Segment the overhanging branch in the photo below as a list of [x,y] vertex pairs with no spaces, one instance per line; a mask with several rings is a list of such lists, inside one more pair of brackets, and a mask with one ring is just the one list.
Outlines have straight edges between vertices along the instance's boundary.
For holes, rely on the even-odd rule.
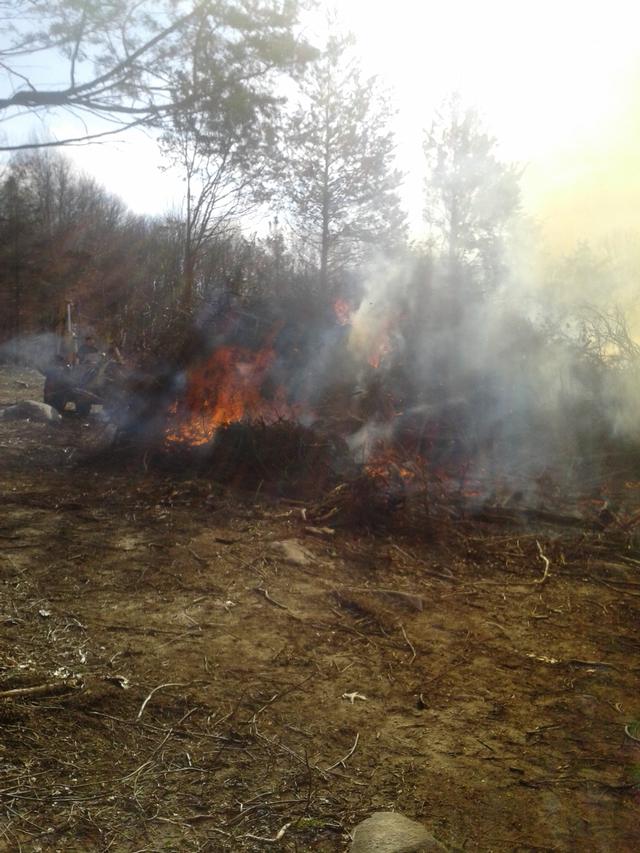
[[85,134],[79,137],[73,137],[57,140],[45,142],[35,143],[34,142],[8,146],[0,146],[0,152],[13,152],[23,150],[41,149],[54,147],[58,147],[63,145],[86,144],[92,143],[101,138],[112,136],[141,125],[146,124],[145,119],[140,119],[133,122],[126,123],[119,127],[108,131],[90,134]]

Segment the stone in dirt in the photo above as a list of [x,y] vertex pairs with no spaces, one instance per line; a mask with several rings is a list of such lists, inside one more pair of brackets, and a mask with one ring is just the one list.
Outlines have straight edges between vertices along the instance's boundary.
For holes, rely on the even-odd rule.
[[420,612],[424,611],[424,600],[420,595],[406,592],[399,590],[379,588],[365,588],[358,591],[366,593],[391,605],[405,609]]
[[291,539],[271,543],[270,550],[282,558],[284,561],[294,565],[308,565],[314,562],[314,555],[297,540]]
[[50,423],[57,423],[61,421],[61,415],[51,406],[45,403],[29,400],[25,400],[4,409],[1,415],[3,419],[12,420],[29,420]]
[[356,826],[350,853],[435,853],[447,850],[428,831],[423,825],[396,812],[377,812]]

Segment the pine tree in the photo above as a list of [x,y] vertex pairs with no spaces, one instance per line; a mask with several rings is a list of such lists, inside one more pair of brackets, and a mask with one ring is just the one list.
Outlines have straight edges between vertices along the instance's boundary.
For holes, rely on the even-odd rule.
[[350,39],[331,37],[321,58],[312,67],[302,85],[302,103],[289,119],[287,133],[288,146],[283,169],[283,195],[292,217],[294,228],[311,261],[318,265],[321,290],[332,289],[345,272],[360,263],[375,250],[396,245],[404,236],[404,215],[400,208],[398,191],[401,175],[394,167],[394,138],[389,126],[391,116],[387,103],[377,90],[375,78],[363,79],[359,66],[349,55]]
[[441,258],[452,282],[465,283],[480,292],[490,290],[499,282],[503,270],[506,230],[520,206],[519,171],[516,167],[502,163],[498,158],[496,140],[486,132],[476,110],[463,108],[458,97],[453,95],[443,106],[425,137],[424,150],[427,161],[424,216],[428,229],[428,237],[437,257]]

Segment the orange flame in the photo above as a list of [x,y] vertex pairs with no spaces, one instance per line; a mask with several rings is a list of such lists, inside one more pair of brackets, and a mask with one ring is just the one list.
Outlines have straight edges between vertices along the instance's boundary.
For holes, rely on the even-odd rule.
[[299,407],[288,405],[284,388],[280,386],[270,390],[265,397],[264,390],[269,371],[275,359],[275,350],[268,346],[256,352],[241,347],[225,346],[215,351],[207,362],[190,371],[186,392],[176,409],[176,415],[180,421],[167,435],[169,441],[185,441],[196,446],[210,441],[218,427],[243,420],[261,420],[267,423],[273,423],[284,418],[296,418],[299,414]]
[[391,446],[385,442],[376,442],[367,462],[364,467],[364,471],[372,478],[388,479],[392,477],[408,483],[417,479],[419,467],[424,465],[424,461],[417,455],[413,463],[407,461],[404,454],[398,448]]
[[338,297],[333,304],[334,311],[338,324],[343,326],[350,325],[352,321],[352,316],[353,310],[348,301]]
[[368,357],[368,362],[371,367],[378,369],[385,357],[393,352],[393,347],[389,333],[385,330],[380,335]]

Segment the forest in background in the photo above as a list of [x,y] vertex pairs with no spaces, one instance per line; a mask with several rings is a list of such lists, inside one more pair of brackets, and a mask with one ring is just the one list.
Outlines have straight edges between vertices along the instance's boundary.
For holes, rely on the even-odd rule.
[[[381,364],[406,405],[464,397],[472,408],[493,407],[492,421],[561,415],[554,428],[586,421],[635,441],[640,410],[638,345],[629,329],[629,290],[615,255],[581,244],[571,256],[532,270],[530,259],[538,237],[520,201],[521,167],[501,161],[498,144],[476,111],[452,94],[424,131],[424,223],[422,239],[411,239],[400,199],[403,176],[396,167],[391,102],[376,80],[362,74],[352,40],[333,25],[321,50],[306,43],[297,30],[300,10],[297,3],[207,2],[177,12],[169,5],[141,17],[132,5],[126,33],[119,26],[124,5],[102,10],[62,1],[52,6],[24,5],[43,14],[49,29],[17,24],[5,60],[36,50],[58,51],[68,66],[70,86],[52,92],[12,70],[13,95],[0,102],[3,111],[62,109],[108,116],[118,132],[142,124],[155,134],[168,164],[180,170],[185,186],[182,208],[152,217],[135,215],[101,183],[78,172],[61,151],[65,140],[3,146],[8,156],[0,180],[0,336],[5,356],[25,356],[24,340],[61,329],[66,304],[71,301],[77,326],[143,363],[180,369],[215,346],[226,317],[245,314],[266,332],[275,323],[290,327],[289,340],[301,365],[324,359],[334,362],[319,384],[333,383],[342,368],[357,383],[372,363]],[[351,328],[346,346],[327,356],[336,339],[331,330],[343,323]]]

